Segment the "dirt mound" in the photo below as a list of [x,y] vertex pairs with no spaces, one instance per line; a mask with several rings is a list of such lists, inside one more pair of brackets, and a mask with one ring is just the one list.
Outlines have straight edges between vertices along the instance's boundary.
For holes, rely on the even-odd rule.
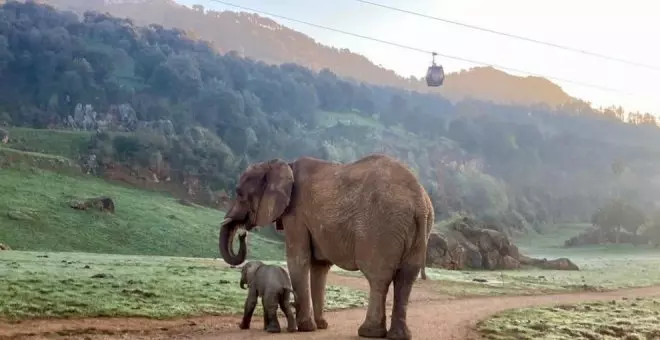
[[447,233],[432,233],[429,238],[427,257],[427,266],[453,270],[470,269],[503,270],[517,269],[524,265],[536,266],[545,269],[568,270],[580,270],[577,266],[568,259],[564,258],[550,261],[546,259],[533,259],[520,254],[517,246],[513,244],[507,235],[495,227],[466,217],[451,224]]
[[8,245],[1,243],[0,244],[0,251],[11,250],[11,249]]

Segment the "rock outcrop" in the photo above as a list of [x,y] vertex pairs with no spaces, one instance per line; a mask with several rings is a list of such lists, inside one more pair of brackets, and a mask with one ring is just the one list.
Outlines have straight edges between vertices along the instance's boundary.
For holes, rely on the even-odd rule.
[[9,132],[1,128],[0,129],[0,143],[5,144],[7,144],[9,140]]
[[109,197],[95,197],[97,198],[92,198],[80,201],[74,201],[70,203],[71,208],[79,210],[97,209],[98,210],[113,213],[115,212],[115,205],[113,200]]
[[544,269],[565,270],[579,270],[579,268],[567,258],[552,260],[530,258],[521,254],[517,246],[502,232],[495,227],[468,218],[464,218],[451,224],[447,233],[432,232],[429,238],[427,256],[427,266],[453,270],[470,269],[503,270],[517,269],[524,265],[533,266]]

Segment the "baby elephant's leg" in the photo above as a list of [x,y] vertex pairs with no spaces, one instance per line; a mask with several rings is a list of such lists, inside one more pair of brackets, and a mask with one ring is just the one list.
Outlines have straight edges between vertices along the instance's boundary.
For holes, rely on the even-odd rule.
[[297,332],[297,327],[295,317],[292,310],[290,300],[290,295],[289,291],[286,291],[280,295],[279,305],[285,315],[287,319],[287,332]]
[[250,327],[251,319],[255,308],[257,304],[258,294],[257,296],[256,290],[252,289],[249,292],[244,305],[244,312],[242,320],[239,326],[242,329],[249,329]]
[[265,322],[267,322],[266,331],[272,333],[277,333],[281,332],[281,330],[277,316],[278,301],[278,296],[274,294],[266,294],[262,299],[264,314]]

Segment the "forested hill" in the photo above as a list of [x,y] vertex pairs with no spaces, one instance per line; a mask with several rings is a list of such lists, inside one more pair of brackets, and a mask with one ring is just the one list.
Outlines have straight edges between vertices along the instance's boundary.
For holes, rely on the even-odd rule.
[[[552,221],[588,220],[592,212],[609,198],[613,189],[639,204],[652,205],[660,191],[654,177],[660,172],[660,131],[651,117],[629,125],[617,118],[621,112],[595,112],[585,105],[566,106],[561,111],[467,100],[452,103],[442,97],[344,80],[327,70],[317,73],[295,64],[269,65],[232,54],[218,55],[207,43],[186,37],[182,31],[166,29],[159,26],[139,27],[126,20],[89,12],[83,18],[42,5],[10,2],[0,8],[0,125],[77,130],[76,137],[87,131],[90,138],[80,141],[75,155],[89,172],[105,176],[120,170],[156,183],[183,188],[182,193],[201,201],[210,201],[222,190],[232,193],[238,174],[250,163],[277,157],[289,159],[307,155],[346,163],[371,152],[385,152],[411,165],[434,198],[438,220],[456,211],[500,220],[517,229]],[[623,165],[624,172],[612,171],[612,164]],[[9,144],[22,142],[11,135]]]
[[[72,10],[80,14],[87,10],[94,10],[120,17],[130,18],[138,25],[160,24],[167,28],[180,28],[193,33],[196,37],[212,42],[215,49],[223,53],[234,50],[240,55],[275,64],[295,63],[318,71],[327,67],[340,76],[349,77],[374,84],[386,85],[424,92],[431,91],[439,93],[453,101],[469,97],[506,104],[521,104],[528,105],[543,103],[552,107],[575,101],[559,87],[547,79],[535,77],[517,77],[490,67],[476,67],[469,70],[448,75],[446,84],[440,89],[427,87],[421,79],[403,78],[392,71],[376,65],[363,56],[344,49],[334,48],[320,44],[308,36],[279,24],[271,19],[252,14],[228,11],[220,12],[207,9],[200,5],[193,9],[178,4],[171,0],[38,0],[63,9]],[[428,65],[422,65],[418,66],[422,73]]]

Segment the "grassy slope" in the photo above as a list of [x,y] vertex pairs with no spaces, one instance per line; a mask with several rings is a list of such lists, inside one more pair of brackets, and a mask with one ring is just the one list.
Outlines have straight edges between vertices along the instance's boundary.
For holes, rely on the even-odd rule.
[[561,340],[584,339],[660,339],[660,330],[657,325],[660,317],[660,299],[637,299],[590,303],[539,308],[519,309],[502,313],[477,325],[485,339],[495,340],[514,339],[526,340],[547,339]]
[[10,140],[8,147],[19,150],[28,151],[57,156],[61,156],[75,160],[80,153],[80,149],[89,139],[92,135],[92,132],[79,131],[57,130],[34,129],[28,128],[13,128],[9,130]]
[[[173,198],[160,194],[111,185],[99,179],[91,177],[72,177],[40,170],[0,169],[0,227],[1,241],[18,250],[67,251],[98,252],[104,253],[204,257],[217,257],[218,224],[222,217],[222,212],[211,209],[181,205]],[[77,211],[68,206],[69,200],[104,195],[112,197],[116,206],[115,215],[96,211]],[[281,245],[254,232],[250,238],[250,257],[282,259],[283,249]]]

